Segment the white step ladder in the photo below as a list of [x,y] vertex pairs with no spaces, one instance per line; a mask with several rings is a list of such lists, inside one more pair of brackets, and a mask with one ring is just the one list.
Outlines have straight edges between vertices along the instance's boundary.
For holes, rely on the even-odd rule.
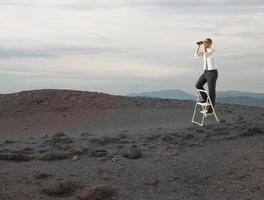
[[[219,122],[218,118],[216,114],[210,98],[208,94],[205,90],[198,89],[196,90],[197,96],[195,108],[193,113],[192,122],[197,124],[201,126],[203,126],[204,120],[208,115],[214,115],[217,122],[217,123]],[[202,119],[201,123],[198,122],[194,120],[196,113],[197,105],[200,105],[202,108],[203,109],[199,112],[202,113]],[[207,98],[205,102],[202,102],[203,99],[201,94],[202,92],[206,94],[207,96]],[[208,114],[207,111],[210,106],[211,106],[213,112]]]

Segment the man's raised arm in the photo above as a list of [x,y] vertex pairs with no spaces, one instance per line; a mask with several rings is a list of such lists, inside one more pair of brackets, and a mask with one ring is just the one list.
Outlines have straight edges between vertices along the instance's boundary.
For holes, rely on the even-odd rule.
[[199,52],[200,45],[196,46],[196,48],[194,54],[194,58],[199,58],[203,56],[203,52]]

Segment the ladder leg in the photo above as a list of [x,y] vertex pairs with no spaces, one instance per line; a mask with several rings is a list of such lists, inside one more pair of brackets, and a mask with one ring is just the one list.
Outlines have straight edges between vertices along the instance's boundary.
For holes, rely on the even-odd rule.
[[198,97],[197,97],[194,111],[193,113],[192,122],[194,122],[194,118],[196,113],[197,104],[198,100]]
[[209,102],[210,100],[211,107],[213,111],[215,118],[218,124],[218,120],[219,121],[217,116],[213,105],[212,104],[210,97],[208,95]]
[[[197,104],[200,99],[201,102],[201,96],[199,92],[197,91],[196,90],[197,96],[196,101],[195,108],[193,113],[192,122],[198,124],[199,126],[203,126],[204,119],[205,115],[203,114],[201,123],[198,122],[194,120],[194,118],[196,114],[197,106],[199,104]],[[204,111],[204,107],[202,105],[202,107]]]

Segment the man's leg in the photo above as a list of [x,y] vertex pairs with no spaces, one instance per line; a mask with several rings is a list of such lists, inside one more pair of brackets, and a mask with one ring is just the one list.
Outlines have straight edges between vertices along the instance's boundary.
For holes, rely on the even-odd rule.
[[[203,86],[206,82],[207,81],[205,75],[205,73],[203,73],[199,78],[197,82],[196,83],[195,87],[198,89],[205,90]],[[206,100],[207,99],[207,95],[203,92],[201,92],[201,93],[203,100]]]
[[215,90],[216,86],[216,81],[218,77],[218,73],[217,70],[213,70],[215,71],[211,71],[207,73],[207,81],[209,93],[209,96],[212,102],[213,107],[215,104],[215,100],[216,94]]

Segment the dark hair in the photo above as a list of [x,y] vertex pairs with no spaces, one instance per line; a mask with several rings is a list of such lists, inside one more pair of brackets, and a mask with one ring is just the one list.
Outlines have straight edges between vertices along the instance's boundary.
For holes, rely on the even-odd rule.
[[212,44],[212,39],[208,38],[207,38],[204,40],[210,44]]

